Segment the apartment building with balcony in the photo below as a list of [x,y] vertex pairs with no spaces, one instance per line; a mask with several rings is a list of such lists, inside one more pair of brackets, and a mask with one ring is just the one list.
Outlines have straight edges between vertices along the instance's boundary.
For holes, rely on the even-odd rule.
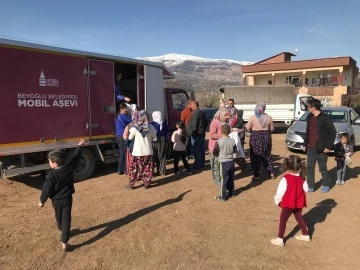
[[344,57],[338,57],[292,61],[292,57],[297,55],[287,52],[283,52],[279,54],[268,58],[251,65],[242,66],[243,80],[243,85],[276,85],[293,84],[296,88],[296,93],[307,93],[321,99],[329,106],[336,106],[343,105],[345,96],[352,93],[358,76],[359,70],[354,59],[348,56]]

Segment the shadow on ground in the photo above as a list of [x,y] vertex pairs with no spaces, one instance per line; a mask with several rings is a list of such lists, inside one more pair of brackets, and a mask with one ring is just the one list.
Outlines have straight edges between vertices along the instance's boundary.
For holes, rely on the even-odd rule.
[[162,202],[148,207],[137,211],[126,216],[122,218],[109,222],[98,225],[85,229],[79,230],[81,229],[76,229],[71,232],[72,237],[78,235],[87,233],[101,229],[103,230],[93,237],[80,244],[71,246],[71,251],[84,246],[89,245],[105,237],[113,231],[122,227],[123,226],[128,224],[148,214],[168,205],[176,203],[182,201],[183,197],[188,193],[193,190],[188,190],[175,198],[166,200]]
[[[314,234],[315,230],[315,225],[319,223],[325,222],[328,215],[329,214],[331,213],[332,209],[336,207],[337,205],[336,201],[333,199],[326,199],[316,204],[316,206],[307,212],[304,216],[305,221],[308,228],[308,231],[311,238]],[[284,238],[284,242],[285,241],[293,237],[298,233],[300,229],[299,224]]]

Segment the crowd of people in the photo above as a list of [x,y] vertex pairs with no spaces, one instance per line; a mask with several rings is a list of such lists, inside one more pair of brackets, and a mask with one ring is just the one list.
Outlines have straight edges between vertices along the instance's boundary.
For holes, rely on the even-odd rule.
[[[129,190],[133,190],[136,181],[142,181],[145,188],[149,188],[155,171],[157,175],[166,175],[166,163],[167,147],[171,140],[173,149],[173,172],[175,176],[180,173],[178,164],[181,159],[186,170],[186,174],[190,174],[205,167],[205,139],[208,122],[204,111],[199,108],[199,102],[195,100],[190,100],[181,114],[181,118],[176,124],[177,129],[171,135],[167,122],[163,119],[160,111],[152,112],[152,122],[147,111],[139,109],[136,105],[130,106],[125,103],[119,103],[119,112],[115,120],[116,131],[116,139],[119,149],[118,175],[128,175],[128,183],[124,186]],[[218,201],[226,201],[235,195],[234,177],[235,171],[235,160],[239,161],[240,167],[246,166],[244,146],[245,132],[250,133],[249,148],[253,182],[260,181],[261,166],[265,168],[270,179],[276,179],[271,157],[272,145],[272,138],[271,134],[274,129],[274,125],[272,117],[266,113],[266,104],[260,102],[254,109],[254,115],[249,118],[246,125],[242,117],[243,112],[234,108],[234,99],[229,99],[226,104],[224,100],[220,100],[220,105],[210,124],[208,147],[210,159],[211,173],[214,183],[219,186],[219,195],[215,197]],[[304,142],[304,149],[307,153],[307,160],[303,160],[298,156],[292,155],[285,158],[283,164],[284,174],[279,184],[275,197],[275,204],[282,208],[280,220],[278,237],[270,241],[273,245],[284,246],[283,239],[287,220],[293,213],[303,233],[295,238],[304,241],[311,241],[302,214],[302,210],[306,205],[306,193],[314,191],[315,174],[314,167],[318,161],[323,183],[322,192],[328,192],[330,188],[330,180],[327,168],[327,153],[331,151],[335,140],[336,130],[331,120],[320,111],[321,104],[319,100],[314,99],[309,101],[308,108],[310,115],[307,122],[307,130]],[[61,238],[64,250],[68,247],[71,217],[72,194],[74,193],[73,174],[81,155],[81,148],[85,142],[80,141],[79,147],[70,163],[65,164],[66,155],[58,149],[49,154],[49,163],[52,168],[56,169],[47,176],[38,206],[42,207],[48,198],[52,199],[58,227],[62,234]],[[346,167],[351,163],[350,157],[353,153],[347,134],[342,134],[339,144],[335,145],[335,155],[338,170],[336,184],[340,185],[344,184]],[[191,167],[187,161],[192,158],[195,159]]]

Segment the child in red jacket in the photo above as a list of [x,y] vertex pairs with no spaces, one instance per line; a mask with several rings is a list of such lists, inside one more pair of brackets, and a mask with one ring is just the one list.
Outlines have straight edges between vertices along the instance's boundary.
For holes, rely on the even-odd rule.
[[306,165],[305,161],[302,161],[300,157],[295,155],[290,156],[285,158],[283,164],[283,169],[285,173],[279,184],[275,197],[275,204],[280,206],[282,208],[280,218],[278,237],[271,240],[271,243],[278,246],[284,246],[284,242],[283,240],[286,228],[286,224],[289,217],[293,214],[300,227],[303,234],[295,237],[297,240],[306,241],[310,241],[310,237],[304,220],[302,214],[302,210],[306,205],[306,194],[308,191],[308,185],[305,179],[306,175]]

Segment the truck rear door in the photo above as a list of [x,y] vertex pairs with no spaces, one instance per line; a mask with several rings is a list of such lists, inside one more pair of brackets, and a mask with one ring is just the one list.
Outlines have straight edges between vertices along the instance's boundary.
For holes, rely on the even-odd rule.
[[165,102],[164,95],[165,97],[163,86],[163,71],[162,67],[157,67],[145,65],[144,69],[145,77],[145,110],[151,115],[155,111],[160,111],[164,116],[164,110]]
[[89,119],[88,126],[90,139],[109,137],[113,136],[115,129],[114,121],[116,112],[115,105],[115,94],[114,63],[108,61],[89,59],[88,62],[88,77],[89,103]]

